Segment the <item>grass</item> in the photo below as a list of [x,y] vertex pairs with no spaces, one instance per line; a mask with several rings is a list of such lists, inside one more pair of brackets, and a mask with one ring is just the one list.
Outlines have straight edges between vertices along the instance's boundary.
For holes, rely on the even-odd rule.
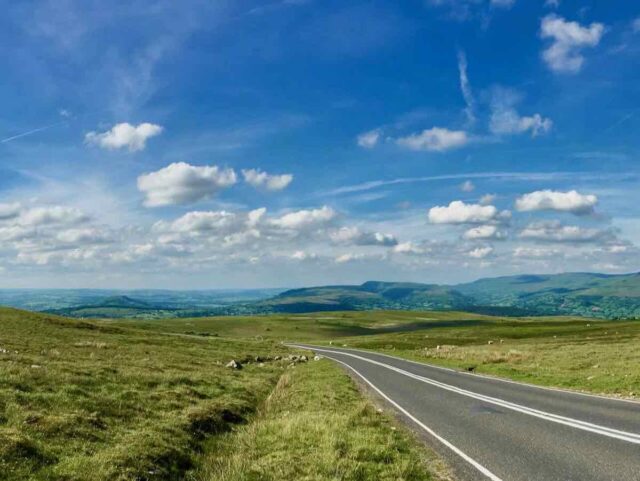
[[[437,479],[436,461],[359,395],[350,378],[328,361],[312,362],[289,370],[287,361],[255,362],[255,356],[265,358],[290,353],[279,341],[296,340],[378,350],[399,356],[543,384],[631,397],[640,394],[640,322],[598,321],[572,317],[504,318],[457,312],[409,312],[387,311],[149,321],[84,321],[0,308],[0,481],[28,480],[39,481],[117,481],[341,479]],[[224,367],[229,360],[251,361],[240,371]]]
[[230,339],[253,335],[258,338],[282,341],[297,340],[326,344],[331,340],[337,345],[346,344],[351,347],[377,350],[412,359],[540,384],[627,397],[640,397],[640,321],[606,321],[573,317],[536,317],[508,318],[453,311],[420,312],[404,311],[372,311],[368,312],[326,312],[313,314],[231,318],[206,318],[149,322],[142,323],[142,328],[203,335],[215,335]]
[[228,430],[235,423],[245,420],[276,383],[282,371],[282,363],[249,364],[240,372],[223,367],[231,358],[245,359],[285,352],[285,348],[268,341],[245,340],[241,341],[180,337],[0,308],[0,480],[163,480],[182,479],[183,474],[193,466],[203,441],[208,436]]
[[366,480],[413,481],[447,479],[445,468],[425,449],[419,448],[405,431],[397,428],[393,419],[370,402],[363,400],[352,380],[334,364],[327,359],[298,366],[288,370],[264,404],[253,422],[215,439],[200,468],[189,476],[190,481]]

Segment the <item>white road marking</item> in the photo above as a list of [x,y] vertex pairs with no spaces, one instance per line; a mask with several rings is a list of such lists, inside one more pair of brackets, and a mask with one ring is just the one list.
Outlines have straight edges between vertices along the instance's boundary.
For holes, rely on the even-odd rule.
[[[480,394],[414,374],[404,370],[387,364],[350,353],[317,348],[312,349],[316,351],[325,352],[352,357],[358,359],[380,366],[417,380],[458,394],[476,399],[502,407],[518,412],[586,431],[635,444],[640,444],[640,434],[618,430],[595,424],[538,410],[497,398]],[[303,347],[298,345],[296,347]]]
[[348,348],[348,350],[377,355],[421,366],[425,366],[436,369],[474,377],[480,377],[485,379],[523,386],[528,388],[532,388],[558,392],[600,399],[608,401],[613,401],[629,403],[640,405],[640,401],[632,399],[617,398],[613,397],[559,388],[538,385],[517,381],[479,373],[472,373],[428,363],[416,361],[395,356],[380,352],[354,348]]
[[338,359],[331,358],[332,360],[341,364],[351,370],[364,381],[382,397],[415,423],[432,436],[479,471],[490,480],[495,481],[503,481],[497,476],[454,445],[442,437],[415,417],[387,395],[362,374],[354,368],[346,363]]

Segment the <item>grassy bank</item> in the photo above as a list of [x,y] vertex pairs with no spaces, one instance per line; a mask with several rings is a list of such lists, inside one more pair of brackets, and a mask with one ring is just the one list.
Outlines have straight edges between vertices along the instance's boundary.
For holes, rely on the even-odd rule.
[[181,479],[185,471],[193,467],[193,462],[207,437],[225,431],[251,414],[260,401],[271,391],[281,374],[283,366],[278,362],[252,363],[239,371],[223,367],[231,359],[252,359],[256,356],[270,356],[286,350],[272,342],[251,340],[237,341],[173,336],[0,308],[0,480],[164,480]]
[[298,366],[287,371],[260,410],[254,421],[212,441],[199,469],[189,475],[191,481],[346,480],[424,480],[447,479],[444,470],[434,456],[414,442],[407,433],[397,427],[391,417],[375,408],[371,402],[362,399],[353,381],[339,368],[327,359]]

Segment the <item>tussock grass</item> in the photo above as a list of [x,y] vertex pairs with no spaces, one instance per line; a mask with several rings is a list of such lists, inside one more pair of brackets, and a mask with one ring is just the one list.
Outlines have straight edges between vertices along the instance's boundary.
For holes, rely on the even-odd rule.
[[285,373],[252,422],[214,439],[199,468],[189,476],[190,481],[225,481],[336,480],[383,480],[408,481],[448,479],[443,467],[427,449],[417,446],[407,433],[397,427],[391,418],[374,407],[371,402],[363,400],[352,380],[336,365],[327,360],[297,366]]
[[206,438],[227,431],[234,425],[244,422],[274,386],[284,367],[284,362],[252,363],[237,371],[223,367],[231,359],[250,359],[286,353],[286,349],[270,341],[243,340],[239,341],[169,336],[87,321],[78,321],[8,309],[0,309],[0,481],[35,480],[95,481],[100,480],[179,480],[192,468]]

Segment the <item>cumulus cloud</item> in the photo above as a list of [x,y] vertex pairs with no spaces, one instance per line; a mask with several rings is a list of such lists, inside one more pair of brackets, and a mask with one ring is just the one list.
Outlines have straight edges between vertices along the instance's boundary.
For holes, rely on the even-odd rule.
[[546,242],[559,242],[580,243],[599,242],[608,240],[613,238],[613,234],[609,231],[591,228],[586,228],[578,226],[569,226],[563,225],[558,221],[550,221],[546,222],[539,222],[531,223],[520,232],[519,237],[525,239]]
[[464,224],[483,223],[491,221],[497,218],[499,213],[495,206],[491,205],[467,204],[462,201],[453,201],[447,206],[437,206],[430,209],[428,213],[428,218],[431,223],[438,224]]
[[549,190],[542,190],[528,193],[518,198],[515,205],[516,209],[520,212],[550,210],[554,211],[569,212],[578,215],[585,215],[592,214],[598,201],[597,196],[590,194],[585,195],[573,190],[566,192],[561,192]]
[[11,219],[17,217],[20,212],[21,206],[19,203],[0,203],[0,221],[2,220]]
[[537,258],[556,257],[562,254],[560,251],[556,249],[544,248],[532,247],[518,246],[513,251],[513,256],[519,258]]
[[236,173],[231,169],[222,169],[217,166],[193,166],[184,162],[177,162],[157,171],[139,176],[137,181],[138,189],[145,194],[144,204],[148,207],[154,207],[170,205],[192,203],[212,197],[219,191],[236,183],[237,179]]
[[335,259],[335,262],[340,264],[342,263],[346,263],[361,260],[365,258],[364,254],[358,253],[348,253],[337,256]]
[[147,140],[158,135],[163,131],[163,127],[155,124],[147,123],[142,123],[136,126],[126,123],[120,123],[115,125],[108,131],[100,133],[94,131],[90,132],[85,135],[85,142],[96,145],[111,150],[121,149],[126,147],[131,152],[145,150]]
[[584,63],[583,49],[597,46],[606,30],[603,24],[595,22],[588,26],[583,26],[574,21],[568,21],[554,14],[549,14],[542,19],[540,35],[543,39],[552,39],[549,47],[543,51],[542,56],[550,69],[556,72],[565,73],[576,73],[580,71]]
[[50,224],[74,224],[88,220],[88,217],[83,212],[76,208],[61,206],[48,206],[46,207],[37,207],[29,208],[21,212],[18,218],[18,224],[25,226],[40,226]]
[[485,205],[492,204],[495,200],[498,197],[494,194],[484,194],[480,199],[480,204]]
[[499,231],[498,227],[494,225],[483,225],[475,227],[469,229],[463,233],[462,237],[467,240],[477,240],[498,239],[502,239],[506,236],[503,232]]
[[327,206],[322,207],[317,209],[303,210],[288,213],[271,221],[273,225],[287,229],[294,229],[311,228],[325,225],[333,220],[336,216],[336,212],[331,208]]
[[493,247],[489,246],[486,246],[482,247],[478,247],[471,250],[466,253],[470,257],[478,259],[483,259],[490,255],[494,251]]
[[242,170],[245,182],[246,182],[256,188],[265,189],[269,191],[279,191],[285,189],[293,180],[293,175],[291,174],[274,175],[255,169]]
[[357,140],[357,144],[361,147],[365,148],[370,149],[376,146],[380,140],[381,134],[380,129],[375,129],[370,131],[362,133],[363,134],[358,135]]
[[330,233],[330,238],[333,242],[341,244],[348,244],[364,246],[386,246],[388,247],[397,245],[398,243],[397,239],[392,234],[385,234],[378,232],[368,232],[362,231],[356,227],[343,227]]
[[406,242],[399,243],[393,248],[393,252],[401,254],[418,255],[424,254],[429,251],[422,246],[409,241]]
[[515,108],[520,100],[520,96],[513,90],[501,88],[496,88],[492,94],[491,107],[491,114],[489,127],[492,133],[499,135],[510,135],[530,132],[533,137],[546,133],[551,130],[553,124],[552,120],[548,118],[544,118],[541,114],[537,113],[530,116],[521,116]]
[[460,88],[466,104],[465,112],[468,122],[472,124],[476,121],[475,112],[475,102],[468,77],[467,70],[467,61],[465,53],[461,50],[458,53],[458,60],[459,78]]
[[453,130],[437,127],[424,130],[420,133],[414,134],[396,139],[397,144],[405,148],[416,151],[429,151],[442,152],[464,146],[469,142],[469,137],[465,131]]

